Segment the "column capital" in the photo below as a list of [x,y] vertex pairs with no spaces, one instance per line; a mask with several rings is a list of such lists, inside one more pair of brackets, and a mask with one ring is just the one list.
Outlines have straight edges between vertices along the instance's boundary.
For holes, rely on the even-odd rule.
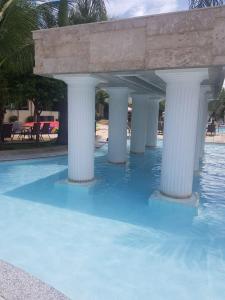
[[133,93],[131,94],[132,100],[134,98],[136,100],[144,101],[149,99],[149,95],[147,94],[143,94]]
[[200,87],[201,91],[207,93],[207,92],[211,92],[211,88],[210,85],[206,84],[208,85],[204,84],[201,84]]
[[206,98],[206,100],[208,103],[214,100],[213,97],[212,93],[211,92],[207,92],[205,96]]
[[89,85],[95,86],[100,83],[104,82],[104,80],[96,76],[89,75],[65,74],[61,74],[60,75],[56,75],[52,76],[56,79],[58,79],[63,81],[69,86],[84,86],[88,84]]
[[114,92],[119,93],[127,93],[128,95],[129,91],[129,88],[127,87],[107,87],[105,88],[106,90],[109,94],[112,93],[116,93]]
[[128,91],[129,91],[129,88],[125,86],[113,86],[111,87],[107,87],[104,89],[109,90],[119,90],[124,91],[122,90],[126,91],[125,90]]
[[154,95],[149,95],[148,99],[149,101],[148,102],[158,103],[158,102],[162,101],[163,97],[162,96]]
[[209,102],[209,98],[212,96],[211,91],[211,87],[208,85],[200,85],[200,102],[204,101]]
[[200,68],[192,69],[194,68],[190,69],[178,69],[164,70],[160,70],[155,72],[157,76],[158,76],[162,79],[167,83],[172,84],[170,83],[176,84],[187,83],[191,83],[195,82],[195,83],[199,84],[204,80],[208,78],[208,69],[204,68]]

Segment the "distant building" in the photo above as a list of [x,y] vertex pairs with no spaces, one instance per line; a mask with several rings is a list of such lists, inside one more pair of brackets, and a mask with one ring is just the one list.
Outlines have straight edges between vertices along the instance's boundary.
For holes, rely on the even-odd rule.
[[[11,108],[13,109],[7,109],[5,114],[4,121],[5,122],[9,122],[12,116],[15,116],[19,122],[26,122],[28,117],[34,116],[34,106],[32,102],[33,101],[28,101],[27,106],[27,107],[28,108],[24,107],[21,109],[17,109]],[[42,111],[40,118],[40,121],[53,121],[58,120],[59,115],[58,111]]]

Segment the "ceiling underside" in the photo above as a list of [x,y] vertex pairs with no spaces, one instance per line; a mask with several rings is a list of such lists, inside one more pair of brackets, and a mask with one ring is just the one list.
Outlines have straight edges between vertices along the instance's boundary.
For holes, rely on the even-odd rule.
[[[100,88],[115,87],[128,87],[131,92],[143,94],[148,94],[153,96],[165,98],[166,92],[166,83],[160,78],[156,75],[154,71],[136,71],[132,72],[98,73],[98,77],[102,78],[105,83],[101,83],[99,86]],[[224,67],[212,67],[208,69],[209,74],[209,78],[201,83],[205,85],[210,85],[212,95],[212,99],[217,99],[219,93],[222,87],[224,79]]]
[[137,72],[133,72],[107,73],[102,73],[98,74],[98,77],[100,77],[106,82],[101,84],[100,85],[101,88],[114,87],[128,87],[132,93],[133,92],[134,92],[142,94],[148,94],[154,96],[164,97],[165,96],[166,86],[165,82],[157,76],[155,75],[154,71],[141,71]]

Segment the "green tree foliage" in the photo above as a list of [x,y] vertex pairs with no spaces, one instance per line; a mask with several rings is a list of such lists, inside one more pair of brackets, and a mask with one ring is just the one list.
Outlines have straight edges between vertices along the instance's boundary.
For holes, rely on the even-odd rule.
[[[107,111],[108,106],[108,102],[105,101],[110,98],[109,97],[108,93],[105,90],[101,89],[99,89],[96,93],[95,102],[96,102],[95,106],[96,112],[95,119],[98,120],[101,116],[99,109],[102,105],[104,108],[104,113],[106,109]],[[105,116],[105,113],[104,114]]]
[[[221,101],[221,97],[224,97],[225,93],[224,89],[223,88],[219,97],[219,101],[213,100],[209,105],[209,111],[211,111],[212,115],[213,116],[217,119],[222,117],[222,114],[224,114],[224,109],[222,109],[224,106],[223,101]],[[199,8],[212,7],[219,6],[224,4],[224,0],[189,0],[189,8],[192,9]]]
[[[39,6],[39,22],[41,27],[44,28],[59,27],[63,26],[94,22],[99,21],[103,21],[107,19],[107,15],[106,8],[104,0],[58,0],[54,1],[46,2]],[[67,99],[64,101],[59,103],[59,118],[60,124],[58,138],[58,144],[67,144],[68,140],[68,122]]]
[[24,0],[0,0],[0,72],[6,71],[19,72],[23,72],[31,69],[33,64],[32,37],[32,32],[36,27],[36,13],[34,8],[30,1]]
[[69,23],[69,11],[68,0],[61,0],[59,1],[58,18],[58,26],[67,26]]
[[5,111],[5,105],[7,102],[9,98],[8,88],[7,84],[7,80],[2,76],[1,77],[1,72],[0,75],[0,131],[3,123]]
[[4,118],[5,108],[8,103],[10,94],[9,91],[9,79],[12,74],[17,74],[32,70],[33,60],[33,48],[32,35],[31,31],[36,28],[36,12],[31,2],[27,0],[0,0],[0,131]]
[[161,115],[163,111],[164,113],[165,109],[165,100],[163,100],[159,102],[159,110],[161,113]]
[[96,94],[96,103],[99,103],[104,104],[106,99],[110,98],[109,97],[108,93],[104,90],[101,89],[97,91]]
[[35,121],[39,121],[39,118],[43,110],[52,110],[54,103],[59,102],[57,101],[65,100],[66,96],[66,84],[61,81],[55,79],[29,74],[28,75],[24,75],[17,78],[14,87],[15,92],[23,99],[27,100],[31,100],[33,103],[35,108],[35,112],[34,117]]
[[220,118],[222,118],[223,120],[225,113],[225,90],[224,87],[221,91],[220,95],[219,96],[219,100],[220,104],[218,108],[216,114],[217,112],[217,117]]
[[[29,73],[31,74],[34,61],[34,56],[32,35],[32,31],[36,29],[70,25],[105,20],[107,17],[105,4],[103,0],[69,0],[51,1],[36,5],[30,0],[0,0],[0,128],[3,121],[5,109],[10,102],[19,103],[26,100],[28,96],[33,101],[36,108],[36,116],[40,115],[43,104],[48,105],[50,101],[60,101],[61,113],[60,128],[63,130],[61,136],[66,136],[65,130],[67,126],[67,105],[65,97],[53,97],[54,90],[59,94],[65,95],[65,87],[64,83],[50,79],[32,75],[22,75]],[[18,80],[18,74],[20,74],[21,81]]]
[[[33,102],[34,106],[34,121],[38,122],[41,114],[43,110],[52,110],[54,103],[57,103],[61,101],[65,101],[66,97],[66,84],[61,81],[50,78],[47,78],[30,74],[26,75],[20,76],[12,80],[12,86],[11,95],[16,94],[17,96],[17,103],[22,103],[20,102],[29,100]],[[39,136],[37,133],[36,139],[37,143],[39,140]]]
[[37,6],[36,9],[38,17],[38,28],[41,29],[45,29],[54,27],[58,26],[58,1],[56,2],[44,2],[44,3]]
[[212,116],[217,120],[222,119],[224,118],[225,108],[225,89],[223,88],[220,93],[218,100],[211,101],[209,104],[209,110]]
[[189,0],[189,7],[190,9],[199,8],[210,7],[222,5],[224,4],[224,1],[222,0]]
[[107,13],[105,4],[104,0],[76,0],[75,2],[75,6],[71,9],[69,19],[70,24],[78,24],[94,22],[107,20]]
[[104,0],[58,0],[54,1],[45,2],[38,6],[39,14],[40,18],[39,19],[39,27],[44,28],[50,28],[59,26],[60,27],[70,25],[74,25],[78,24],[94,22],[103,21],[107,20],[107,13],[105,4]]

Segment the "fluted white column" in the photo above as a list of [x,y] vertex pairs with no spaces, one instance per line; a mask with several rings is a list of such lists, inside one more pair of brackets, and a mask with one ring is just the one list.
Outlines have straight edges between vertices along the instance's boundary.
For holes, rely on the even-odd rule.
[[147,132],[146,143],[146,147],[155,147],[157,144],[158,123],[159,109],[159,100],[157,99],[153,99],[149,98],[147,102]]
[[207,69],[187,69],[185,70],[177,70],[161,71],[155,72],[167,83],[166,94],[166,106],[165,113],[164,136],[161,173],[161,181],[160,192],[167,197],[178,199],[190,199],[192,195],[193,174],[197,125],[200,84],[203,79],[207,78],[208,74]]
[[210,90],[210,87],[207,85],[201,85],[200,90],[199,104],[198,113],[197,130],[196,141],[195,156],[194,171],[198,171],[199,169],[200,160],[201,156],[202,148],[203,141],[202,141],[205,136],[205,124],[206,126],[205,119],[206,119],[205,114],[207,113],[205,113],[207,102],[207,94]]
[[74,76],[64,75],[55,77],[66,82],[68,86],[68,177],[70,181],[81,182],[86,181],[90,181],[94,179],[94,160],[95,126],[95,88],[99,81],[98,79],[90,76]]
[[124,87],[116,87],[110,88],[108,90],[110,96],[109,103],[109,128],[108,151],[108,158],[109,162],[114,163],[125,163],[127,156],[127,128],[128,106],[128,88]]
[[131,130],[131,140],[130,151],[133,153],[140,154],[145,152],[146,137],[147,123],[147,103],[148,95],[139,95],[136,94],[132,95],[132,109]]

